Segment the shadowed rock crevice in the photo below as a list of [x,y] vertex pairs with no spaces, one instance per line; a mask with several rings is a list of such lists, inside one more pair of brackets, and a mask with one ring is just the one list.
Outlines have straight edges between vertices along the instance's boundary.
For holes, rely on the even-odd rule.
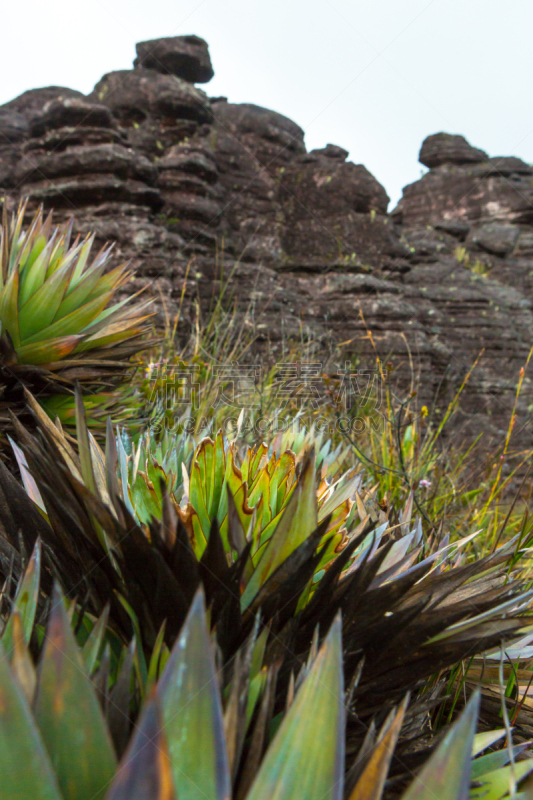
[[[307,153],[302,129],[287,117],[252,104],[233,104],[223,97],[211,98],[194,84],[208,82],[214,74],[206,42],[194,35],[138,43],[134,69],[107,73],[88,96],[60,86],[31,90],[0,107],[0,188],[13,206],[21,195],[30,197],[30,209],[41,203],[57,209],[58,217],[73,216],[77,232],[95,231],[99,242],[116,241],[116,259],[130,259],[137,275],[133,289],[146,285],[155,298],[161,322],[175,313],[184,294],[183,319],[192,318],[195,300],[206,307],[229,275],[228,301],[258,336],[280,352],[283,340],[306,333],[326,349],[336,342],[347,342],[341,357],[374,358],[367,326],[382,357],[392,362],[396,382],[406,391],[414,370],[422,375],[420,400],[444,408],[480,352],[485,351],[462,399],[463,416],[471,433],[484,429],[499,435],[507,425],[517,377],[533,341],[533,168],[516,157],[491,157],[459,135],[437,132],[423,142],[419,161],[429,169],[421,179],[406,187],[399,205],[389,212],[387,192],[363,165],[350,162],[347,151],[334,143]],[[532,440],[527,409],[531,394],[527,377],[519,417],[524,443]]]

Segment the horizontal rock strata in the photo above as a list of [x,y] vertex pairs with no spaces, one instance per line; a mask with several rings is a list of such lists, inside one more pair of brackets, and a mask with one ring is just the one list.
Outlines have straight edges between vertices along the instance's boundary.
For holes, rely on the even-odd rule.
[[[183,297],[181,332],[185,335],[198,298],[205,310],[225,284],[228,303],[256,336],[280,354],[287,340],[304,335],[315,340],[325,357],[342,341],[341,359],[359,358],[369,364],[376,348],[385,361],[391,361],[395,384],[405,393],[417,375],[421,375],[419,402],[433,402],[441,409],[452,398],[480,352],[484,352],[463,396],[462,418],[471,435],[484,430],[500,437],[508,422],[517,377],[533,341],[533,168],[516,157],[491,157],[459,136],[440,132],[424,140],[419,161],[429,169],[421,179],[406,187],[399,205],[389,213],[387,193],[364,166],[350,162],[346,151],[334,144],[307,153],[300,126],[276,112],[250,104],[232,104],[225,98],[211,98],[193,84],[207,82],[214,75],[205,41],[189,36],[139,43],[134,69],[106,74],[87,97],[61,86],[32,90],[0,107],[0,189],[10,205],[27,195],[30,209],[39,204],[57,209],[58,217],[72,216],[78,232],[96,231],[98,241],[115,240],[117,258],[130,259],[137,274],[134,289],[144,285],[153,294],[161,323],[174,317]],[[532,442],[527,408],[532,400],[527,377],[519,414],[521,442]]]

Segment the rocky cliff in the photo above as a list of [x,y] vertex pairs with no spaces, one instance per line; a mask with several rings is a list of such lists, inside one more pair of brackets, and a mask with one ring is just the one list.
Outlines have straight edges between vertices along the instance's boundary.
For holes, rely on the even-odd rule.
[[[305,331],[327,350],[334,341],[350,342],[343,351],[368,360],[372,351],[367,328],[382,356],[393,365],[395,378],[405,391],[413,371],[422,373],[422,399],[442,405],[449,399],[482,349],[483,355],[461,404],[469,430],[501,431],[508,423],[516,379],[533,342],[533,168],[516,157],[490,157],[461,136],[439,133],[425,139],[419,159],[430,171],[406,188],[399,206],[389,214],[387,193],[364,166],[347,161],[348,152],[333,144],[307,153],[302,129],[286,117],[252,104],[233,104],[223,97],[211,98],[195,84],[209,82],[213,72],[206,43],[194,35],[139,43],[133,69],[105,74],[88,97],[62,86],[31,90],[0,107],[0,190],[12,205],[22,196],[56,209],[58,216],[73,216],[76,231],[96,231],[98,241],[115,240],[117,258],[131,259],[137,273],[136,285],[148,285],[162,316],[176,311],[184,288],[184,326],[197,299],[205,306],[229,277],[228,295],[261,341],[268,339],[273,347]],[[527,378],[518,421],[522,442],[530,441],[528,411],[531,395]]]

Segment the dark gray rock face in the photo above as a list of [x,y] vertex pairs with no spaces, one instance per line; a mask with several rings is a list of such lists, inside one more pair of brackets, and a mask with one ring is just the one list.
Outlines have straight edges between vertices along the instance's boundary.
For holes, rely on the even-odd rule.
[[173,75],[165,75],[146,69],[138,69],[131,71],[125,70],[107,74],[97,83],[89,99],[107,106],[118,120],[126,124],[143,121],[150,116],[166,120],[169,125],[175,120],[190,120],[199,123],[212,121],[211,107],[205,93],[184,80]]
[[440,133],[429,136],[425,139],[420,150],[419,159],[420,163],[430,168],[438,167],[444,164],[451,164],[462,165],[487,161],[488,157],[485,152],[471,146],[463,136],[444,133]]
[[479,246],[483,250],[494,255],[505,257],[512,253],[517,243],[520,233],[520,228],[515,225],[511,225],[492,223],[488,223],[477,230],[472,237],[472,243]]
[[[179,334],[186,336],[197,300],[206,308],[230,275],[228,291],[240,322],[281,354],[286,339],[307,335],[327,354],[341,341],[340,363],[354,355],[369,363],[375,362],[374,346],[393,367],[393,379],[402,392],[409,389],[412,373],[421,374],[419,401],[445,408],[481,351],[485,351],[462,396],[462,419],[470,436],[484,430],[499,437],[507,426],[517,377],[533,342],[533,168],[516,157],[490,157],[460,136],[439,133],[425,139],[419,160],[430,169],[421,179],[406,187],[398,207],[389,212],[387,192],[364,166],[349,161],[347,151],[334,143],[307,153],[302,128],[281,114],[250,104],[231,104],[224,97],[210,98],[193,84],[213,74],[206,44],[194,36],[140,43],[135,69],[105,74],[88,97],[59,86],[33,90],[0,107],[0,192],[11,206],[27,195],[30,211],[38,204],[56,208],[58,218],[73,216],[77,232],[95,231],[99,244],[114,240],[117,259],[130,259],[137,275],[131,290],[147,286],[163,324],[181,307]],[[516,425],[522,444],[533,442],[528,409],[533,400],[527,378]]]
[[81,126],[110,128],[114,127],[114,121],[110,111],[106,106],[88,102],[83,98],[60,97],[45,104],[41,114],[37,113],[33,119],[30,132],[32,137],[38,137],[50,130],[67,127],[76,127]]
[[29,90],[2,106],[2,110],[8,109],[22,114],[27,120],[31,120],[35,114],[40,114],[45,106],[48,102],[62,98],[76,98],[83,99],[83,93],[64,87],[55,87],[56,86]]
[[0,146],[17,142],[25,138],[29,132],[29,125],[26,117],[16,111],[3,107],[0,111]]
[[207,44],[202,38],[192,35],[169,38],[165,38],[142,42],[136,45],[137,58],[134,62],[134,67],[141,67],[176,76],[192,83],[207,83],[213,78],[214,72],[212,67]]
[[533,223],[533,191],[532,174],[523,172],[499,172],[489,162],[461,167],[454,165],[443,165],[431,170],[418,181],[404,188],[401,211],[403,224],[408,226],[440,224],[442,220],[458,220],[483,224],[497,221],[502,223],[529,224]]

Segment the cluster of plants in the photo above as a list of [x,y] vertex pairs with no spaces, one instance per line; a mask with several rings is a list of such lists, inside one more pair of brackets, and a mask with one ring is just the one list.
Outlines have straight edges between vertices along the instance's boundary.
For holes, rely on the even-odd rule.
[[0,231],[0,421],[4,429],[10,425],[10,415],[25,410],[24,389],[30,388],[50,413],[67,421],[73,406],[73,389],[76,382],[84,388],[86,407],[94,412],[92,424],[106,420],[106,414],[119,412],[118,400],[123,401],[124,391],[117,392],[117,385],[131,370],[129,358],[147,345],[145,341],[148,301],[136,302],[128,296],[114,302],[115,296],[132,276],[125,263],[110,269],[113,246],[104,247],[90,260],[95,236],[72,242],[72,221],[54,228],[51,212],[46,218],[41,208],[33,217],[29,226],[25,229],[26,204],[22,204],[10,218],[5,203]]
[[[125,271],[106,270],[109,253],[86,267],[90,242],[69,244],[66,227],[55,230],[39,213],[24,231],[24,208],[2,227],[3,288],[0,298],[2,402],[10,430],[0,467],[0,574],[3,581],[0,644],[0,797],[63,800],[174,798],[225,800],[331,800],[527,798],[533,709],[529,702],[533,632],[529,559],[533,536],[522,498],[508,500],[502,461],[474,486],[468,483],[469,455],[440,445],[442,429],[457,408],[457,397],[438,422],[411,401],[397,403],[388,382],[380,425],[370,423],[358,439],[337,424],[327,433],[315,423],[319,414],[337,422],[340,412],[333,392],[304,409],[298,404],[291,426],[260,439],[233,409],[215,402],[225,379],[207,368],[212,348],[236,359],[252,348],[249,337],[223,322],[221,301],[187,349],[176,346],[175,324],[158,350],[142,337],[147,312],[124,301],[109,305]],[[196,366],[210,435],[185,421],[191,413],[166,404],[166,371],[152,381],[153,364]],[[33,296],[43,359],[26,364],[25,308]],[[275,405],[276,365],[257,390],[264,410]],[[62,302],[79,312],[77,329],[63,324]],[[355,412],[376,422],[376,406],[370,402]],[[52,339],[76,337],[61,353]],[[304,351],[296,347],[286,355],[297,364]],[[95,291],[100,303],[88,313]],[[51,280],[56,289],[39,292]],[[502,447],[508,456],[510,433]]]

